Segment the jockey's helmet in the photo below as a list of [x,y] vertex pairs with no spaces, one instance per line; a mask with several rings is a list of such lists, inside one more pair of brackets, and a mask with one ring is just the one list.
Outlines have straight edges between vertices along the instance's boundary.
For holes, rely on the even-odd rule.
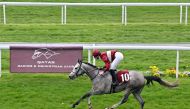
[[100,51],[98,49],[94,49],[93,51],[93,55],[95,59],[96,58],[100,55]]

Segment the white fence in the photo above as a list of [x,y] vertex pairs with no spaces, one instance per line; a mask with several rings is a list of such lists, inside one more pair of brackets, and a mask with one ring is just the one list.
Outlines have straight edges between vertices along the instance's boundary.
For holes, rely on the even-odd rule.
[[[175,50],[176,52],[176,78],[178,78],[179,66],[179,51],[182,50],[190,50],[190,44],[160,44],[162,45],[156,44],[79,44],[73,43],[65,44],[61,43],[55,44],[50,43],[48,44],[30,43],[0,43],[0,78],[2,73],[1,68],[2,70],[1,63],[1,50],[4,49],[10,49],[10,46],[23,46],[21,47],[27,46],[40,47],[40,46],[44,47],[44,46],[48,47],[61,46],[65,47],[66,46],[83,46],[83,50],[84,49],[88,50],[88,62],[91,63],[91,58],[92,60],[91,50],[94,49],[122,49],[139,50]],[[93,58],[93,64],[95,64],[95,60]]]
[[183,6],[185,6],[185,24],[189,23],[188,22],[188,8],[190,5],[190,3],[62,3],[44,2],[0,2],[0,6],[1,4],[3,7],[3,23],[5,24],[7,23],[6,8],[8,6],[60,6],[61,8],[61,24],[66,24],[67,20],[67,7],[76,6],[121,6],[122,8],[121,20],[122,24],[127,25],[127,7],[148,6],[175,6],[180,8],[179,19],[180,24],[182,24],[183,20]]

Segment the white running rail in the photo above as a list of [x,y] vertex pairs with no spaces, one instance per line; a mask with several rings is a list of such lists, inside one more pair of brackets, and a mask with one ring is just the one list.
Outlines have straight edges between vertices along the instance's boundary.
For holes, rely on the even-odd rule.
[[190,3],[64,3],[44,2],[0,2],[0,6],[1,4],[3,7],[3,23],[5,24],[7,23],[6,8],[8,6],[58,6],[62,7],[61,10],[61,22],[62,24],[66,24],[66,16],[67,10],[66,12],[68,5],[69,7],[72,6],[121,6],[122,10],[121,19],[122,24],[127,25],[127,7],[148,6],[175,6],[179,7],[180,11],[179,15],[180,17],[180,21],[179,19],[180,24],[182,24],[182,20],[183,12],[182,10],[184,5],[186,7],[185,12],[185,21],[184,21],[187,26],[188,20],[188,8],[190,5]]
[[[4,49],[10,49],[10,46],[20,46],[24,47],[25,46],[42,47],[46,46],[47,47],[53,47],[57,46],[61,47],[70,46],[83,46],[83,49],[88,50],[88,62],[91,63],[91,57],[92,57],[91,53],[92,49],[120,49],[137,50],[172,50],[177,52],[176,55],[176,78],[178,78],[179,66],[179,51],[184,50],[190,50],[190,44],[83,44],[77,43],[79,44],[73,43],[68,43],[70,44],[64,43],[56,43],[58,44],[52,43],[44,43],[46,44],[40,43],[0,43],[0,78],[2,73],[1,71],[2,67],[1,60],[1,50]],[[93,62],[94,63],[95,63],[94,59]]]

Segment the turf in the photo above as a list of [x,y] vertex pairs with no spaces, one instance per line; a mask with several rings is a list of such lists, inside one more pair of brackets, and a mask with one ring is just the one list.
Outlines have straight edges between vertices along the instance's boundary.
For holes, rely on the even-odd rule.
[[[76,100],[91,88],[91,83],[88,77],[84,76],[79,78],[75,80],[69,80],[67,74],[27,74],[12,74],[6,73],[0,80],[0,101],[1,109],[21,109],[19,108],[26,109],[53,109],[51,108],[60,109],[69,109],[72,103]],[[180,108],[182,109],[186,109],[190,106],[188,102],[189,98],[189,84],[190,80],[186,78],[180,78],[180,87],[172,89],[165,88],[155,83],[154,86],[149,87],[145,87],[142,93],[143,98],[146,102],[145,109],[154,109],[158,108],[167,109],[176,109]],[[109,95],[96,96],[92,97],[92,104],[95,109],[102,109],[113,104],[118,102],[122,98],[123,94],[122,92],[117,94]],[[131,95],[128,102],[121,106],[119,109],[127,109],[125,108],[135,109],[139,108],[139,105],[132,95]],[[76,109],[87,109],[87,101],[85,99]],[[163,78],[170,81],[175,81],[175,78]]]
[[[23,24],[18,24],[16,25],[2,25],[0,28],[0,40],[3,42],[29,42],[52,43],[67,43],[71,42],[82,43],[153,43],[173,43],[171,44],[180,43],[190,43],[189,33],[190,35],[189,26],[181,25],[157,24],[153,25],[147,24],[130,24],[126,26],[118,25],[64,25],[66,26],[58,25],[41,25],[29,24],[31,25]],[[120,69],[126,68],[131,69],[141,70],[145,71],[148,70],[150,65],[156,65],[163,71],[168,68],[172,68],[175,67],[176,53],[175,51],[166,51],[138,50],[140,51],[134,50],[119,50],[124,53],[125,59],[121,65]],[[180,70],[184,71],[185,70],[189,70],[189,51],[180,51]],[[4,50],[2,54],[3,56],[3,69],[9,69],[9,51]],[[87,61],[87,52],[85,51],[83,56],[85,61]],[[101,64],[103,63],[98,62]]]
[[[76,100],[83,94],[90,89],[91,85],[90,80],[86,76],[79,79],[73,81],[68,79],[67,74],[37,74],[27,75],[29,74],[4,74],[0,81],[0,103],[2,109],[17,109],[22,107],[24,109],[53,109],[51,108],[60,109],[69,109],[72,103]],[[180,87],[172,89],[165,88],[157,84],[151,87],[146,87],[142,93],[143,98],[146,102],[145,109],[152,109],[156,108],[169,109],[175,109],[179,108],[184,109],[188,109],[189,104],[188,101],[189,96],[188,91],[189,89],[188,84],[190,80],[188,79],[180,79]],[[95,109],[102,109],[115,103],[119,101],[122,97],[123,93],[118,94],[98,96],[92,97],[92,103]],[[128,102],[118,109],[123,109],[127,108],[134,109],[138,108],[139,106],[138,102],[131,95]],[[83,109],[88,107],[85,99],[77,109]],[[176,79],[168,78],[164,78],[170,81],[174,81]]]
[[118,25],[92,25],[64,25],[66,26],[58,25],[35,25],[25,24],[21,25],[17,24],[19,25],[1,25],[0,28],[0,37],[1,37],[0,41],[3,42],[57,42],[82,42],[91,43],[95,42],[108,43],[182,43],[189,42],[190,40],[189,33],[190,35],[189,26],[181,25],[156,24],[130,24],[126,26]]

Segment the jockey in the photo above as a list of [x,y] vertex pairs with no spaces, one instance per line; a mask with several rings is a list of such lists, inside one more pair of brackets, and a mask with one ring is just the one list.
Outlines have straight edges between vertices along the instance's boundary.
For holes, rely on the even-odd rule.
[[122,53],[115,50],[108,51],[104,52],[100,52],[98,49],[94,49],[93,51],[93,55],[95,59],[99,59],[100,56],[101,60],[105,63],[104,69],[105,67],[105,71],[110,71],[110,73],[112,77],[112,84],[116,86],[117,85],[118,85],[117,77],[115,73],[117,65],[121,62],[122,59],[123,61],[123,55]]

